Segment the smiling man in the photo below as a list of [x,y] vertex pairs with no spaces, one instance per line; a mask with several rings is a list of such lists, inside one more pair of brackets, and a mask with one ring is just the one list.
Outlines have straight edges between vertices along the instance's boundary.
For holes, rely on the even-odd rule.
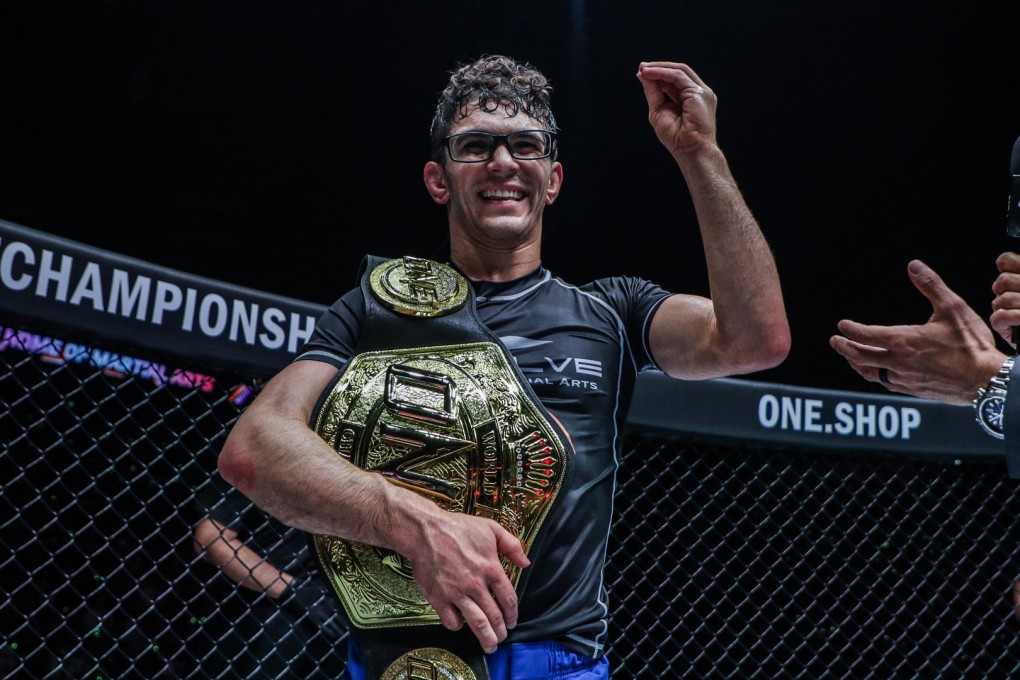
[[638,72],[655,134],[678,163],[695,206],[706,255],[711,298],[673,293],[640,278],[614,277],[574,287],[541,267],[543,209],[555,201],[564,183],[548,81],[534,67],[497,55],[457,68],[440,98],[432,126],[432,160],[425,165],[424,182],[434,201],[448,209],[451,262],[367,259],[361,284],[331,306],[297,360],[273,379],[235,426],[219,458],[222,475],[279,520],[310,533],[322,566],[353,626],[347,667],[352,678],[452,677],[457,678],[609,677],[606,653],[609,607],[602,579],[624,421],[637,371],[657,367],[673,377],[699,380],[774,367],[785,358],[791,343],[778,278],[769,247],[736,186],[716,140],[715,95],[687,64],[642,62]]

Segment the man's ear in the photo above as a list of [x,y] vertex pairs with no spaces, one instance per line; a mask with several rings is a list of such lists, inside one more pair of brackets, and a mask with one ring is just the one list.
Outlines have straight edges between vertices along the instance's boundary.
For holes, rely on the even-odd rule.
[[562,187],[563,177],[563,170],[562,165],[558,162],[554,162],[552,168],[550,179],[546,192],[546,204],[551,205],[557,198]]
[[438,163],[434,161],[430,161],[425,165],[423,174],[424,182],[431,197],[437,204],[444,205],[448,203],[450,199],[450,194],[445,174],[444,168]]

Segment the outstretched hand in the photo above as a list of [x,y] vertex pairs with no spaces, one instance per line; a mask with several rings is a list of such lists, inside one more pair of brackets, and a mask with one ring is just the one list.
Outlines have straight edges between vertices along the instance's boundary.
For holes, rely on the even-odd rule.
[[704,147],[716,144],[716,113],[717,99],[715,94],[687,64],[655,61],[640,63],[637,76],[643,87],[649,109],[649,121],[653,127],[659,140],[678,158],[692,154]]
[[851,367],[867,380],[882,383],[891,391],[961,405],[971,404],[979,388],[984,387],[995,374],[1006,357],[997,349],[990,329],[967,303],[948,287],[934,271],[918,260],[909,262],[908,273],[913,284],[932,303],[932,315],[924,325],[875,326],[842,319],[837,326],[843,335],[833,335],[829,344],[850,363]]

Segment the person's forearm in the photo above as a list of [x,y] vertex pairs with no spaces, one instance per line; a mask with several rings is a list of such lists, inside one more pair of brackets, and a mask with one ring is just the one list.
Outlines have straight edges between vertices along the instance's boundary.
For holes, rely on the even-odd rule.
[[411,551],[416,534],[432,515],[443,512],[436,505],[412,492],[389,483],[382,475],[360,470],[337,454],[303,422],[274,415],[270,409],[257,408],[258,401],[239,419],[220,456],[221,474],[265,511],[290,526],[312,533],[331,535],[390,549],[406,554]]
[[736,357],[744,357],[754,365],[751,370],[777,364],[785,357],[791,340],[778,274],[771,250],[742,196],[721,150],[713,145],[693,154],[677,158],[692,197],[702,235],[718,334],[723,347]]

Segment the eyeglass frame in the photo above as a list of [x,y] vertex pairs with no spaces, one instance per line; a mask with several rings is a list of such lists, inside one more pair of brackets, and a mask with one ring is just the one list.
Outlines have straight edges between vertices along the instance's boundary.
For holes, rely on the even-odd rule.
[[[442,141],[447,154],[451,161],[461,163],[471,163],[490,162],[494,156],[497,147],[504,146],[513,159],[524,161],[534,161],[556,156],[558,134],[549,130],[539,129],[518,130],[502,135],[498,135],[482,131],[469,131],[447,136]],[[451,142],[455,138],[470,135],[482,136],[491,138],[493,142],[488,157],[475,160],[460,160],[454,157]],[[549,136],[549,143],[548,152],[541,156],[527,157],[519,157],[515,155],[509,144],[509,136],[532,132],[540,132]]]

